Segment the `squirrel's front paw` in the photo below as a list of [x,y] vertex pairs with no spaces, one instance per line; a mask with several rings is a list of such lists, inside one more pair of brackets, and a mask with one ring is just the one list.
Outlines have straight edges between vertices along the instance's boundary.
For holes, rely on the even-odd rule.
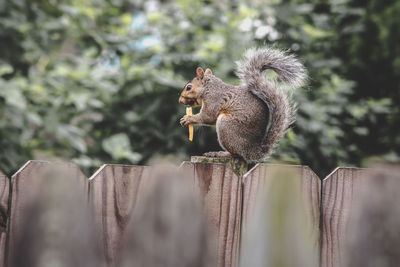
[[182,126],[186,126],[190,124],[191,124],[190,115],[186,115],[184,116],[180,119],[180,123]]

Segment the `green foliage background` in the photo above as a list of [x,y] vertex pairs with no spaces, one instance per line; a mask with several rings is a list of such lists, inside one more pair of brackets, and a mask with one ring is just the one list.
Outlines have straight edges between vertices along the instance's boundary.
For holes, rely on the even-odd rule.
[[214,128],[196,128],[194,143],[187,142],[187,128],[181,128],[178,123],[186,108],[177,102],[182,86],[193,77],[196,66],[210,67],[217,76],[230,83],[240,83],[235,75],[235,60],[239,59],[245,49],[257,45],[271,44],[284,49],[290,49],[300,57],[310,71],[310,85],[293,93],[299,109],[297,120],[270,160],[310,165],[319,175],[325,175],[338,165],[363,165],[366,160],[377,158],[387,161],[399,161],[400,149],[400,110],[400,1],[359,0],[311,1],[289,0],[254,1],[216,1],[178,0],[174,1],[70,0],[22,0],[4,1],[0,2],[0,169],[10,175],[29,159],[60,159],[74,161],[88,174],[103,163],[145,164],[149,159],[158,155],[172,155],[180,159],[219,148]]

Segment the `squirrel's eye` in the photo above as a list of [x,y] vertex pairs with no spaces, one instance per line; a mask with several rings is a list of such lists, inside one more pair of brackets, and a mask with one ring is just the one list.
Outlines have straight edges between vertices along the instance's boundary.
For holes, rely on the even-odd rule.
[[188,91],[192,89],[192,85],[188,85],[186,88],[187,92]]

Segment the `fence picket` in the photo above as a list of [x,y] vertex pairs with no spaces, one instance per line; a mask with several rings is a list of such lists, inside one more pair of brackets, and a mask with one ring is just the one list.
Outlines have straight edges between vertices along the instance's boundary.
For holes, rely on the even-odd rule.
[[[285,185],[291,187],[296,185],[296,181],[300,180],[299,186],[301,190],[300,194],[304,202],[305,212],[305,226],[311,240],[313,263],[318,262],[319,252],[319,239],[320,199],[320,180],[316,174],[307,166],[282,165],[272,164],[258,164],[243,176],[243,204],[242,227],[242,244],[245,242],[249,233],[249,229],[251,222],[248,220],[254,218],[256,210],[261,207],[256,207],[262,200],[261,193],[266,197],[273,192],[270,191],[275,189],[276,179],[289,179]],[[296,193],[292,188],[288,188],[283,192],[279,192],[284,194],[285,201],[272,199],[266,201],[281,201],[281,205],[294,205],[298,205]],[[297,228],[298,221],[291,224],[289,222],[285,223],[285,231],[290,232]],[[283,211],[274,211],[268,211],[267,216],[278,214]],[[293,216],[291,219],[298,220],[294,214],[287,214],[288,217]],[[276,177],[273,175],[278,175],[283,173],[283,177]],[[268,220],[274,220],[272,217]],[[292,208],[288,206],[289,210]],[[265,228],[268,226],[262,226]],[[268,213],[273,212],[273,214]]]
[[181,167],[191,173],[194,180],[194,191],[200,194],[207,214],[207,219],[211,226],[212,230],[216,237],[215,244],[217,248],[217,266],[221,267],[224,266],[237,266],[238,264],[240,229],[241,203],[241,180],[227,164],[213,163],[202,163],[184,162]]
[[400,261],[400,255],[399,251],[400,241],[400,233],[398,228],[400,224],[400,196],[397,191],[400,187],[400,167],[389,164],[381,165],[369,170],[363,179],[362,187],[358,189],[360,195],[354,201],[354,209],[352,210],[347,232],[344,247],[345,254],[344,259],[340,264],[345,267],[358,266],[372,267],[373,266],[398,266]]
[[78,186],[76,186],[82,195],[86,195],[87,191],[87,179],[75,165],[70,163],[52,163],[44,161],[29,161],[24,165],[11,177],[10,214],[7,237],[8,253],[9,256],[13,254],[17,240],[23,240],[20,231],[26,223],[25,215],[28,214],[32,203],[36,201],[40,197],[41,187],[46,181],[46,179],[51,178],[55,175],[63,178],[67,177],[73,179]]
[[1,267],[5,266],[6,254],[6,229],[8,218],[8,210],[9,188],[9,180],[0,170],[0,267]]
[[101,244],[103,248],[106,262],[108,266],[115,266],[123,235],[129,220],[132,216],[133,210],[139,195],[143,193],[146,189],[148,181],[147,181],[150,176],[150,167],[142,166],[119,165],[113,164],[105,164],[89,179],[89,201],[93,207],[96,225],[96,227],[101,233]]
[[321,267],[336,267],[340,266],[343,259],[345,237],[350,217],[353,211],[353,201],[359,198],[359,190],[362,184],[366,182],[365,177],[367,170],[358,168],[337,168],[323,180],[321,206],[322,204],[322,226],[321,255]]
[[19,235],[18,231],[19,227],[23,222],[21,220],[22,214],[24,214],[29,205],[32,201],[33,196],[35,191],[40,191],[39,184],[40,186],[41,177],[37,175],[42,168],[49,163],[42,161],[29,161],[19,169],[11,178],[11,187],[12,189],[11,194],[9,226],[7,239],[8,247],[7,255],[13,254],[14,245]]

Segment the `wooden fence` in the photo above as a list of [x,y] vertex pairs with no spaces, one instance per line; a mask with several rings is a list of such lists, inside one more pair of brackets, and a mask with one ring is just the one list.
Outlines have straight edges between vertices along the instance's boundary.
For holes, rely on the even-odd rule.
[[[206,162],[201,158],[193,158],[191,162],[183,162],[180,168],[189,174],[194,190],[200,193],[208,219],[216,234],[217,266],[238,266],[241,238],[248,229],[248,220],[254,213],[257,193],[268,188],[273,178],[272,169],[277,165],[258,164],[247,172],[245,164],[229,161],[224,163]],[[356,168],[338,168],[322,180],[307,166],[278,165],[295,173],[290,179],[295,179],[300,182],[308,220],[314,241],[313,253],[322,267],[341,266],[347,225],[353,213],[354,203],[359,197],[358,187],[366,181],[367,170]],[[135,207],[136,202],[140,200],[142,192],[147,187],[151,186],[147,179],[151,174],[153,167],[105,164],[88,179],[82,173],[74,164],[68,164],[66,168],[70,176],[74,178],[94,210],[95,224],[102,230],[101,243],[104,250],[104,256],[108,266],[115,266],[125,228]],[[34,194],[40,194],[41,179],[40,170],[53,163],[38,161],[29,161],[9,179],[0,171],[0,266],[4,266],[13,251],[20,227],[22,223],[23,214],[27,213]],[[290,201],[291,196],[286,196]]]

